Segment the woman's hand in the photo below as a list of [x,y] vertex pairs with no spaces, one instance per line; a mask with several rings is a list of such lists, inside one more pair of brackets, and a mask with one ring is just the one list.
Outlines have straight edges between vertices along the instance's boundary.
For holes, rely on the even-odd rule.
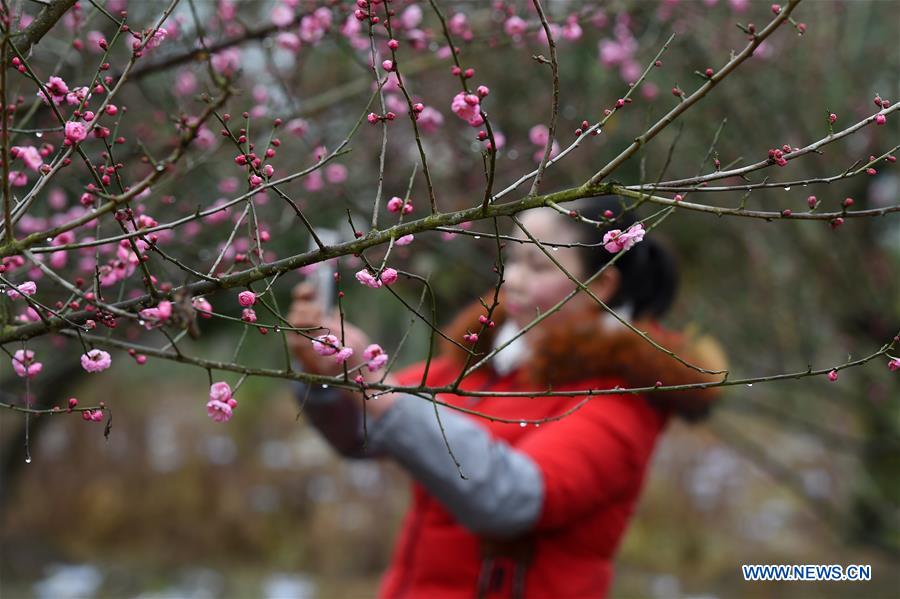
[[[322,334],[332,334],[341,339],[341,326],[339,315],[333,312],[329,315],[324,315],[317,296],[316,287],[310,283],[304,282],[294,287],[292,294],[293,300],[287,317],[292,327],[303,328],[324,327],[329,330],[314,330],[307,333],[310,337],[316,337]],[[322,356],[315,352],[311,340],[297,333],[288,336],[289,349],[306,372],[333,376],[343,373],[343,366],[331,356]],[[355,353],[347,362],[352,365],[363,362],[362,352],[369,343],[368,336],[360,329],[344,320],[344,346],[351,347]],[[393,405],[393,394],[387,393],[370,402],[366,402],[365,407],[373,417],[378,417]],[[358,370],[366,382],[378,382],[381,378],[381,372],[372,373],[364,366]],[[390,375],[385,378],[384,383],[388,385],[396,384],[395,379]],[[362,405],[363,397],[362,393],[352,393]]]
[[[304,282],[294,287],[292,294],[293,300],[287,318],[293,328],[309,328],[320,327],[320,330],[311,330],[305,334],[311,337],[327,334],[332,334],[341,339],[341,325],[338,313],[324,314],[318,300],[316,287],[312,283]],[[316,374],[335,375],[343,372],[343,365],[331,356],[322,356],[315,351],[311,340],[297,332],[289,336],[289,347],[294,357],[302,364],[305,371]],[[358,363],[362,358],[362,351],[369,343],[367,335],[361,330],[345,320],[343,328],[343,345],[352,348],[354,352],[348,363]]]

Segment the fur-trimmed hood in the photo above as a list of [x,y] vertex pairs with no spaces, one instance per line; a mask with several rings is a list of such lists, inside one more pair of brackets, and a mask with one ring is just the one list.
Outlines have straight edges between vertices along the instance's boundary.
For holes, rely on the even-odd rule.
[[[722,375],[707,374],[685,365],[617,321],[586,295],[580,294],[571,300],[566,312],[555,313],[524,335],[531,352],[522,367],[516,369],[524,384],[540,387],[575,382],[589,378],[611,378],[624,380],[628,387],[653,387],[658,380],[663,386],[715,382],[721,380]],[[724,370],[726,362],[721,346],[714,339],[664,329],[654,320],[639,320],[631,323],[637,330],[645,332],[653,341],[690,364],[709,370]],[[645,398],[654,405],[690,420],[705,418],[722,388],[713,389],[646,393]],[[444,331],[450,339],[461,342],[466,332],[477,332],[482,328],[477,318],[486,311],[478,300],[462,310]],[[493,312],[494,328],[485,328],[475,347],[476,354],[483,355],[493,347],[496,332],[507,319],[501,303]],[[458,346],[442,338],[441,354],[463,364],[466,353]]]

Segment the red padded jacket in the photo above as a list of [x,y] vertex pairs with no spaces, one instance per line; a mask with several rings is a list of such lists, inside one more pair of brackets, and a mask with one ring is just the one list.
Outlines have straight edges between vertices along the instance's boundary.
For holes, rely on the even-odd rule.
[[[577,409],[559,420],[524,427],[471,415],[494,436],[528,455],[540,469],[545,487],[541,517],[529,533],[516,541],[499,543],[476,536],[455,522],[449,511],[414,482],[412,505],[404,520],[388,571],[383,577],[378,596],[386,599],[553,598],[597,598],[606,596],[612,579],[612,560],[634,510],[654,447],[674,411],[691,418],[704,414],[715,394],[712,389],[700,392],[652,393],[652,401],[636,394],[616,394],[585,397],[495,397],[437,396],[440,400],[498,418],[534,420],[555,417]],[[657,380],[667,385],[715,380],[667,356],[628,329],[596,325],[602,321],[591,307],[565,320],[549,318],[547,332],[528,340],[535,350],[527,363],[503,377],[485,366],[462,380],[461,389],[504,392],[542,389],[552,382],[554,390],[612,389],[616,386],[653,386]],[[683,335],[667,332],[652,323],[638,323],[660,344],[688,359],[705,359],[707,367],[721,367],[721,361],[693,348]],[[462,365],[450,346],[429,365],[428,386],[451,384]],[[481,306],[476,304],[464,311],[448,331],[451,338],[461,338],[461,330],[476,328]],[[418,363],[397,374],[399,385],[421,384],[425,363]],[[491,330],[478,341],[490,348]],[[504,314],[494,313],[499,325]]]

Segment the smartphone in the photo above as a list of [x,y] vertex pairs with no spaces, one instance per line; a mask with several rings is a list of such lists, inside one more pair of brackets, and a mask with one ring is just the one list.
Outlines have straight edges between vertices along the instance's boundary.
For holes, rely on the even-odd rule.
[[[331,259],[317,264],[315,270],[306,277],[317,287],[317,294],[323,314],[330,314],[335,308],[337,285],[335,274],[337,270],[337,259]],[[339,233],[333,229],[316,229],[316,233],[321,241],[327,246],[331,246],[340,242]],[[318,246],[311,236],[309,250],[317,250]]]

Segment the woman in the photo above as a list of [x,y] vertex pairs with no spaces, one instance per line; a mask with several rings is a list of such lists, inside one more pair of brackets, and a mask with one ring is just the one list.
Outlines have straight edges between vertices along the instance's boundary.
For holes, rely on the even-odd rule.
[[[541,396],[541,390],[570,391],[712,382],[721,378],[683,365],[629,329],[582,292],[550,317],[508,345],[487,364],[461,381],[460,390],[491,392],[535,391],[535,396],[510,397],[439,395],[437,399],[464,411],[441,407],[439,424],[434,403],[397,392],[367,402],[367,439],[362,435],[362,395],[345,391],[297,388],[309,418],[342,454],[354,457],[388,457],[399,463],[414,478],[412,507],[406,517],[389,568],[381,583],[380,598],[562,597],[603,597],[610,589],[613,556],[634,509],[653,449],[672,414],[694,420],[706,415],[717,390],[597,395],[584,402],[584,396]],[[627,250],[588,286],[594,295],[658,343],[690,364],[717,370],[723,367],[721,353],[710,340],[696,341],[661,328],[657,322],[674,300],[677,278],[674,259],[650,236]],[[499,306],[491,316],[496,326],[485,329],[474,349],[481,355],[511,339],[539,313],[545,313],[576,286],[535,244],[510,242],[504,253],[505,271]],[[520,214],[521,222],[534,238],[546,242],[583,245],[552,251],[553,258],[582,282],[615,256],[603,246],[605,230],[579,224],[547,207]],[[294,326],[325,326],[340,331],[334,317],[321,314],[311,285],[298,285],[289,318]],[[456,380],[465,362],[465,352],[447,340],[427,369],[427,386],[444,386]],[[293,352],[307,371],[336,375],[338,368],[333,359],[320,356],[299,336],[292,341]],[[615,226],[625,232],[636,222],[615,197],[581,201],[576,207],[589,217],[610,209],[619,216]],[[479,301],[462,311],[444,333],[459,343],[468,332],[480,330],[479,317],[486,313]],[[424,361],[386,378],[386,383],[413,387],[423,384]],[[345,322],[345,346],[366,347],[365,333]]]

